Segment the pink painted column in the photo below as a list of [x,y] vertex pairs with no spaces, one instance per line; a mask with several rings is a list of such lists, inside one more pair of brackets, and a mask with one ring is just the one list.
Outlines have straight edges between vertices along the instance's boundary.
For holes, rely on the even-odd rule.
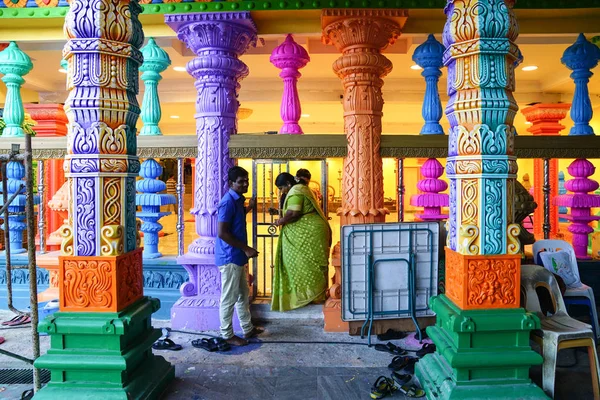
[[449,215],[441,213],[441,208],[449,206],[449,198],[448,194],[439,193],[448,189],[448,184],[439,178],[443,175],[444,168],[438,160],[434,158],[430,158],[425,161],[420,170],[421,174],[424,178],[418,182],[417,187],[422,193],[411,196],[411,205],[424,208],[423,214],[416,214],[417,218],[424,221],[436,221],[447,219]]
[[600,207],[600,195],[588,194],[588,193],[596,190],[600,186],[597,181],[587,178],[595,173],[595,167],[591,162],[585,159],[577,159],[572,162],[568,168],[569,174],[575,178],[565,182],[565,188],[572,193],[558,196],[555,200],[555,205],[558,206],[570,207],[570,212],[566,217],[571,223],[567,229],[573,234],[572,243],[577,259],[590,259],[587,253],[588,245],[588,236],[594,229],[588,224],[593,221],[600,220],[600,216],[591,215],[591,208]]
[[281,117],[284,122],[279,134],[304,134],[298,122],[301,116],[301,107],[297,87],[297,82],[301,75],[299,69],[303,68],[310,61],[310,57],[305,49],[295,42],[291,34],[288,34],[284,42],[273,50],[270,60],[273,65],[282,70],[279,76],[283,79],[284,85],[283,96],[281,106]]

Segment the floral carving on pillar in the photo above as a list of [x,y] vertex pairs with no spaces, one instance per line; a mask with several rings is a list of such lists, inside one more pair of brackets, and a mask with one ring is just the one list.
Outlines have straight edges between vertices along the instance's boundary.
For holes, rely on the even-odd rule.
[[406,10],[396,9],[383,10],[361,9],[327,9],[322,11],[323,43],[332,44],[343,54],[333,63],[333,70],[341,80],[344,90],[343,104],[345,133],[348,141],[348,153],[344,161],[342,206],[338,213],[341,217],[341,224],[366,223],[383,222],[388,211],[384,206],[382,160],[380,154],[380,146],[382,127],[381,121],[383,113],[383,79],[392,69],[392,63],[381,52],[389,45],[394,43],[400,35],[408,14]]
[[[448,68],[448,94],[450,98],[446,113],[450,123],[449,148],[446,170],[450,183],[450,200],[448,226],[447,273],[446,289],[448,297],[463,308],[518,307],[518,293],[515,301],[509,300],[496,302],[486,301],[479,305],[465,299],[491,299],[499,293],[506,293],[505,285],[518,288],[520,242],[519,241],[520,226],[516,224],[513,204],[517,166],[514,154],[514,134],[513,121],[518,108],[513,95],[515,87],[514,70],[522,58],[517,45],[518,27],[513,10],[514,0],[449,0],[445,10],[447,21],[442,35],[445,47],[444,63]],[[467,273],[471,256],[485,256],[486,260],[502,259],[502,263],[493,265],[501,269],[489,276],[496,277],[495,282],[473,285]],[[466,298],[454,297],[465,290],[474,291]],[[491,290],[495,294],[491,297],[483,292]],[[458,261],[448,253],[457,252]],[[451,260],[460,265],[450,265]],[[453,276],[453,269],[460,268]]]

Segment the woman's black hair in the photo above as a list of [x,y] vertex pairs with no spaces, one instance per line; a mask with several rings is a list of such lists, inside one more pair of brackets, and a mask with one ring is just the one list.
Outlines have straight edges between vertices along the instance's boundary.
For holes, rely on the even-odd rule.
[[309,170],[302,168],[296,172],[296,177],[304,181],[304,183],[308,184],[310,182],[311,178],[311,174]]
[[279,174],[276,178],[275,183],[276,187],[287,186],[285,185],[289,184],[292,186],[296,184],[297,183],[294,177],[294,176],[287,172],[284,172]]

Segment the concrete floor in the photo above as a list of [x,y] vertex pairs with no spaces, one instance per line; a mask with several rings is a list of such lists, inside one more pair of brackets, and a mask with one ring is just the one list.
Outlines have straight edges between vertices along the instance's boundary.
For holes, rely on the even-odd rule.
[[[173,332],[170,338],[185,348],[179,352],[157,351],[176,367],[176,378],[168,388],[162,399],[217,399],[221,400],[252,399],[304,400],[317,399],[368,399],[371,386],[379,375],[390,375],[387,366],[393,356],[367,347],[365,340],[342,333],[323,333],[320,306],[309,306],[313,308],[299,310],[294,314],[284,314],[285,318],[279,318],[274,314],[262,312],[263,318],[269,318],[270,322],[262,324],[266,330],[259,338],[260,342],[225,353],[212,353],[192,347],[191,340],[201,337],[196,334]],[[556,400],[593,399],[587,354],[582,351],[563,350],[559,357],[559,364],[564,366],[557,370]],[[0,330],[0,336],[6,337],[6,342],[0,345],[2,349],[31,357],[30,327]],[[0,399],[19,399],[22,392],[33,385],[0,385]],[[1,368],[28,368],[26,363],[0,355]],[[419,345],[415,340],[407,339],[393,342],[406,348],[417,349]],[[270,343],[276,341],[301,342],[344,342],[348,344],[282,343]],[[49,338],[44,335],[41,339],[42,354],[49,348]],[[539,383],[541,372],[538,366],[532,369],[532,378]],[[11,313],[0,310],[0,321],[10,319]],[[170,321],[154,321],[154,327],[168,326]],[[401,394],[397,393],[389,398],[404,399]]]

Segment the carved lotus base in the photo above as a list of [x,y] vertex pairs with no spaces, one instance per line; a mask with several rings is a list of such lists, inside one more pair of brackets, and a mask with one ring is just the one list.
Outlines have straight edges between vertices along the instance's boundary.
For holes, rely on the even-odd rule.
[[62,290],[60,292],[60,312],[119,312],[143,296],[142,247],[128,253],[118,256],[87,257],[81,256],[59,256],[59,286]]
[[446,247],[446,271],[445,284],[446,296],[450,299],[459,307],[464,310],[515,308],[519,307],[520,285],[520,255],[463,255]]

